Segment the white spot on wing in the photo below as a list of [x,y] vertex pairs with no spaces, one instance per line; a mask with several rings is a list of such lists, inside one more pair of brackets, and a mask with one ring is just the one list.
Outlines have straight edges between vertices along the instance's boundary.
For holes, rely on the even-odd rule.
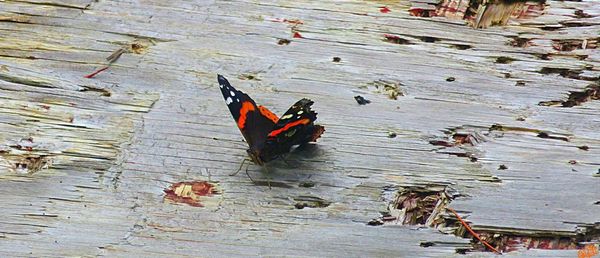
[[220,85],[219,85],[221,89],[224,87],[221,83]]
[[294,116],[292,115],[294,114],[287,114],[289,115],[285,115],[280,118],[282,119],[288,119]]
[[232,103],[233,101],[231,97],[228,97],[226,100],[226,104],[228,105]]
[[303,114],[303,110],[301,110],[296,113],[299,115]]
[[230,94],[232,97],[236,95],[235,94],[234,91],[230,91]]
[[240,102],[239,98],[236,98],[236,102]]

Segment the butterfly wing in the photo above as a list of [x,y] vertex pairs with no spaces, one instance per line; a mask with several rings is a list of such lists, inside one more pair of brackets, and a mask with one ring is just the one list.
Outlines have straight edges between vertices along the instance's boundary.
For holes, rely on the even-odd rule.
[[255,102],[245,93],[234,88],[225,77],[218,75],[218,80],[220,88],[226,103],[238,127],[251,149],[261,149],[267,137],[267,135],[278,121],[278,117],[266,108],[262,106],[257,106]]
[[304,98],[295,103],[277,122],[268,134],[264,147],[261,153],[261,158],[266,161],[274,159],[280,155],[289,152],[292,146],[303,144],[310,142],[315,142],[325,130],[323,126],[314,124],[314,122],[317,118],[317,113],[310,108],[314,102],[308,99]]

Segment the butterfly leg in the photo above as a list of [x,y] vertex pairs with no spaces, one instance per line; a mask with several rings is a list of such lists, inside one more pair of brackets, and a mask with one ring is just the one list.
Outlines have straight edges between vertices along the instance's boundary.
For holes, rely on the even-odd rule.
[[266,172],[267,180],[267,184],[269,188],[269,190],[273,189],[271,187],[271,179],[270,174],[266,165],[265,165],[263,166]]
[[249,164],[246,168],[245,172],[248,177],[253,184],[257,184],[256,183],[249,174],[248,172]]
[[293,165],[288,161],[284,158],[287,158],[283,155],[279,156],[279,158],[290,168],[297,168],[300,166],[298,165]]
[[[251,161],[250,159],[246,158],[241,162],[241,163],[239,168],[233,173],[228,175],[230,176],[234,176],[238,174],[242,169],[243,165],[247,162],[245,161]],[[247,166],[246,170],[246,172],[248,168]]]

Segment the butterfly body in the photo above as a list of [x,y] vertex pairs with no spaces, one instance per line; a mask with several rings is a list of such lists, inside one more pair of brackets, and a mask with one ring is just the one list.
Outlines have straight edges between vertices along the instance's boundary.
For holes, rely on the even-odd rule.
[[325,130],[323,126],[313,123],[317,118],[317,113],[311,110],[311,106],[314,102],[305,98],[298,101],[283,115],[279,117],[263,106],[258,105],[246,94],[236,89],[229,83],[225,77],[218,75],[218,80],[220,88],[226,103],[237,125],[249,146],[247,153],[255,164],[262,165],[284,154],[288,153],[293,146],[316,141]]

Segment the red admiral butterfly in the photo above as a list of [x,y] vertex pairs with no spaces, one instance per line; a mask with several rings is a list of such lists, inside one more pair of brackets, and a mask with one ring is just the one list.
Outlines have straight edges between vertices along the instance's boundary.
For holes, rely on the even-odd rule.
[[292,147],[310,142],[315,142],[325,130],[323,126],[314,124],[314,122],[317,118],[317,113],[312,111],[310,107],[314,102],[308,99],[304,98],[298,101],[280,118],[263,106],[259,106],[246,94],[234,88],[225,77],[218,75],[218,80],[222,94],[229,109],[241,132],[249,146],[247,153],[255,164],[261,165],[289,152]]

